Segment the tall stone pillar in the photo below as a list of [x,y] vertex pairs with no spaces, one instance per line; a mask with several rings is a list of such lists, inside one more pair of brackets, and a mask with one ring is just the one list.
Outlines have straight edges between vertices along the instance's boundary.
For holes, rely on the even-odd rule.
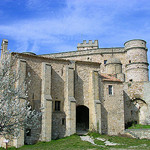
[[99,86],[99,75],[97,71],[92,71],[90,72],[89,87],[89,129],[92,131],[99,131],[97,132],[101,133],[101,108]]
[[42,116],[42,123],[41,140],[44,141],[51,141],[52,127],[52,105],[51,88],[51,65],[47,63],[43,62],[42,65],[42,84],[41,101],[41,105],[43,109],[42,112],[43,113]]
[[65,95],[64,110],[66,114],[66,136],[68,136],[75,133],[76,131],[76,101],[74,97],[74,68],[66,67],[66,73],[65,88]]

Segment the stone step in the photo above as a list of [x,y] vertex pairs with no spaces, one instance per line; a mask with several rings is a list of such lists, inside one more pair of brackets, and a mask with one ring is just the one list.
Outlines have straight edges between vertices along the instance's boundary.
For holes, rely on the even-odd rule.
[[87,131],[80,130],[76,131],[76,134],[80,136],[83,135],[87,135],[88,133],[88,131]]

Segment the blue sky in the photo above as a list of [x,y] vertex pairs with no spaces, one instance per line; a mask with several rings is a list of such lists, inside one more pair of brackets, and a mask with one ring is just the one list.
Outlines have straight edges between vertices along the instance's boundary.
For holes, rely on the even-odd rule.
[[[29,51],[35,52],[37,54],[55,53],[59,52],[76,50],[77,44],[82,42],[84,40],[94,40],[99,39],[99,47],[123,47],[125,42],[131,39],[143,39],[147,41],[147,46],[150,50],[150,0],[1,0],[0,5],[0,42],[3,39],[9,39],[9,48],[12,51],[22,52]],[[150,52],[148,53],[149,61],[150,59]]]

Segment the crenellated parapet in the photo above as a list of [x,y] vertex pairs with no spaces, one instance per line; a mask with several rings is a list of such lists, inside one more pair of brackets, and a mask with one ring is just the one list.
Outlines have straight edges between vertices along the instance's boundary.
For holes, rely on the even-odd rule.
[[77,50],[83,50],[94,49],[98,49],[99,48],[98,41],[99,40],[95,40],[93,43],[92,40],[89,40],[88,44],[85,39],[84,41],[83,39],[83,43],[78,43]]

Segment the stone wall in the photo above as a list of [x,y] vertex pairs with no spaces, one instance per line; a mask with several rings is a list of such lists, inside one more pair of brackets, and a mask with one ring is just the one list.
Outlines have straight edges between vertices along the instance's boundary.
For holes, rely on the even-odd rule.
[[125,48],[99,48],[101,49],[93,50],[87,50],[68,52],[55,54],[43,55],[42,55],[43,57],[60,58],[71,60],[88,61],[92,62],[96,62],[101,63],[101,73],[106,73],[106,64],[105,66],[104,61],[110,59],[112,57],[112,53],[115,58],[119,58],[121,60],[122,66],[122,72],[125,73],[125,65],[127,64],[126,59],[126,53],[124,49]]
[[129,82],[130,80],[139,82],[140,81],[148,81],[149,80],[148,71],[148,64],[128,64],[127,66],[126,73],[127,71],[126,76],[126,81]]
[[[102,90],[103,94],[101,107],[102,117],[102,133],[108,134],[111,135],[117,135],[119,133],[123,133],[124,129],[124,107],[123,90],[123,86],[121,82],[120,83],[115,82],[111,82],[103,81]],[[112,88],[113,92],[112,95],[109,95],[109,90],[108,86],[111,85],[112,85],[113,89]]]
[[65,113],[60,111],[61,112],[53,112],[52,117],[52,139],[58,139],[64,137],[66,132],[66,117]]
[[97,64],[97,66],[92,65],[88,64],[81,63],[77,63],[76,65],[75,74],[75,95],[76,103],[77,107],[79,105],[84,105],[88,107],[89,109],[89,91],[88,93],[89,84],[90,72],[93,71],[100,71],[100,64]]
[[[28,85],[29,93],[29,99],[33,108],[39,111],[40,105],[44,106],[42,122],[42,129],[38,129],[42,131],[41,137],[38,138],[43,141],[49,141],[51,138],[51,133],[53,139],[61,138],[61,137],[75,133],[76,129],[76,105],[84,105],[91,109],[91,106],[89,106],[89,93],[88,88],[89,90],[90,75],[91,71],[96,71],[100,72],[100,63],[96,63],[79,61],[59,60],[55,59],[47,59],[42,57],[25,54],[20,54],[20,59],[25,59],[27,64],[27,81],[29,81]],[[60,111],[55,111],[55,101],[60,101]],[[30,143],[37,140],[36,136],[34,140],[30,136],[26,141],[26,143]],[[66,98],[66,89],[68,86],[68,98]],[[100,114],[99,106],[100,105],[96,105],[97,109],[96,109]],[[35,134],[33,129],[31,133],[33,137]],[[95,111],[95,117],[100,121],[98,116],[97,116]],[[66,68],[69,68],[68,73],[66,72]],[[95,108],[95,102],[93,106]],[[51,105],[53,101],[53,106]],[[98,75],[97,78],[98,80]],[[52,121],[51,119],[52,116]],[[97,127],[96,128],[97,131]]]
[[150,117],[149,115],[150,105],[150,97],[149,91],[150,83],[148,82],[127,82],[129,83],[124,83],[124,90],[125,108],[125,123],[136,121],[138,123],[143,124],[147,124]]
[[133,40],[127,41],[124,45],[126,46],[123,48],[104,48],[92,49],[84,50],[69,52],[55,54],[51,54],[43,55],[45,57],[50,57],[67,59],[72,60],[79,60],[86,61],[97,62],[101,63],[101,73],[107,73],[106,66],[104,63],[104,61],[108,60],[112,56],[120,59],[122,64],[122,73],[126,74],[125,75],[125,78],[127,82],[132,79],[132,80],[137,81],[147,81],[149,80],[148,73],[147,53],[146,43],[144,40],[136,39],[138,40]]
[[[54,100],[61,101],[61,110],[63,113],[64,95],[64,82],[65,78],[64,73],[64,65],[68,65],[69,61],[59,60],[58,61],[51,59],[43,59],[42,57],[38,57],[24,54],[21,54],[19,57],[26,60],[27,67],[26,71],[27,77],[28,91],[28,99],[31,103],[32,107],[38,111],[41,106],[45,109],[42,109],[43,113],[42,122],[42,129],[37,130],[40,131],[35,133],[34,129],[35,128],[31,129],[31,135],[29,136],[26,135],[25,142],[28,144],[34,143],[38,140],[47,141],[51,140],[52,128],[51,123],[55,124],[57,121],[56,122],[52,120],[52,101],[50,100],[56,101]],[[58,135],[53,134],[53,138],[57,138]],[[62,137],[64,133],[63,134],[63,129],[61,135],[59,132],[59,136]],[[58,118],[58,115],[55,115],[56,118]],[[56,131],[55,127],[54,129],[54,133]],[[34,136],[37,135],[39,136]]]
[[143,100],[146,102],[147,106],[147,109],[148,107],[146,114],[147,112],[146,119],[146,123],[149,124],[150,124],[150,82],[144,82],[143,96]]
[[39,138],[41,134],[41,128],[37,128],[39,129],[33,127],[30,129],[26,129],[24,135],[24,140],[23,144],[31,145],[37,143],[39,140]]

